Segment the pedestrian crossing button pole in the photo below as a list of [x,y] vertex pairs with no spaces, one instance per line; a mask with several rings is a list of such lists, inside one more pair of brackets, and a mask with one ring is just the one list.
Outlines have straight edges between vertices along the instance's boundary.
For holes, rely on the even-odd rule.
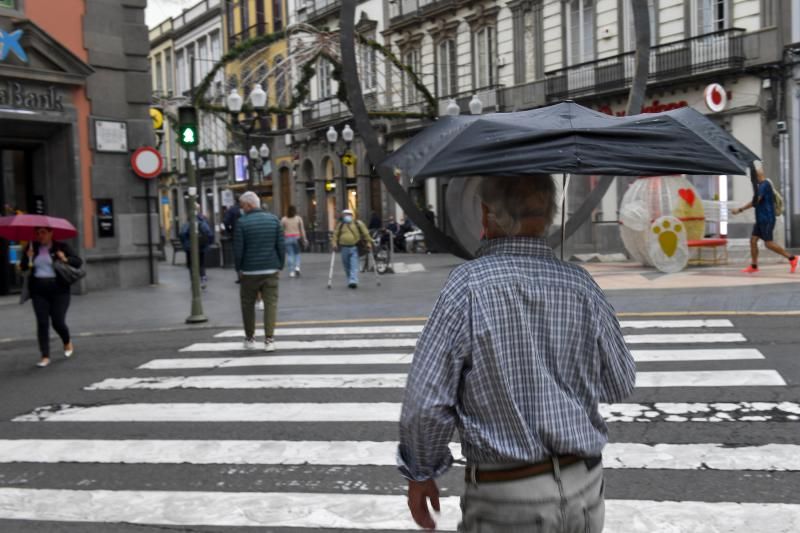
[[208,322],[208,318],[203,313],[199,271],[199,253],[198,226],[196,209],[197,197],[197,183],[194,165],[191,157],[198,144],[197,113],[195,108],[190,106],[179,107],[179,141],[188,154],[186,161],[189,201],[188,213],[190,233],[190,252],[189,257],[191,272],[191,288],[192,296],[190,316],[186,318],[186,323],[192,324]]

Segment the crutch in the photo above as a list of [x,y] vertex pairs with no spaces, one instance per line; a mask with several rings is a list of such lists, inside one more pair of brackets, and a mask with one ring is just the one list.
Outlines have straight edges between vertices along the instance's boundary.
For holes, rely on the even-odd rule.
[[370,267],[370,259],[372,263],[372,268],[375,274],[377,286],[381,287],[380,276],[377,270],[377,264],[375,258],[373,254],[373,249],[368,250],[368,270]]
[[327,287],[330,290],[332,287],[332,282],[334,270],[334,267],[336,251],[334,249],[331,253],[331,257]]

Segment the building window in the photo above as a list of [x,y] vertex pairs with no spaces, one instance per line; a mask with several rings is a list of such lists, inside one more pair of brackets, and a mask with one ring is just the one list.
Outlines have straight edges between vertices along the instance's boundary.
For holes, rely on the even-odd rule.
[[701,35],[715,32],[723,30],[728,26],[729,13],[728,4],[728,0],[694,0],[695,35]]
[[250,20],[249,19],[249,2],[246,0],[241,0],[239,7],[240,16],[241,34],[240,42],[246,41],[249,37]]
[[226,5],[226,27],[228,42],[232,45],[234,44],[235,26],[235,16],[234,5],[232,0],[227,0]]
[[154,69],[155,70],[156,90],[159,96],[163,96],[164,85],[163,80],[164,72],[162,66],[161,53],[156,58]]
[[495,65],[494,28],[490,26],[485,26],[477,31],[474,35],[474,56],[476,72],[475,78],[476,88],[482,88],[492,86],[495,81]]
[[331,64],[326,58],[320,58],[319,61],[317,70],[319,99],[329,98],[332,94],[331,89]]
[[455,39],[447,39],[440,42],[437,47],[437,91],[439,97],[457,94],[457,70],[456,47]]
[[544,78],[543,5],[541,1],[537,1],[525,8],[520,9],[513,14],[514,56],[515,83],[519,84]]
[[187,73],[185,55],[183,50],[176,51],[176,74],[177,72],[176,91],[178,94],[182,94],[188,85],[187,80]]
[[173,80],[174,74],[172,66],[172,49],[166,51],[164,55],[165,67],[166,91],[169,96],[172,96],[174,88]]
[[[359,64],[360,72],[359,76],[362,84],[365,90],[374,90],[377,86],[377,52],[375,48],[365,44],[359,44]],[[375,40],[374,34],[363,36],[368,40]]]
[[204,79],[206,75],[210,70],[211,64],[211,59],[208,52],[208,41],[206,37],[202,37],[197,43],[198,50],[197,55],[196,75],[198,81]]
[[[623,25],[625,29],[625,52],[635,51],[636,47],[636,41],[634,24],[632,6],[632,0],[625,0]],[[655,0],[648,0],[649,19],[650,27],[650,47],[658,45],[658,34],[657,15],[655,5]]]
[[[403,93],[403,102],[407,105],[413,104],[419,102],[419,95],[412,76],[404,70],[402,87]],[[403,54],[403,64],[412,70],[415,75],[419,77],[421,64],[420,57],[420,51],[417,49],[412,49]]]
[[569,66],[595,60],[595,19],[594,0],[570,0],[567,8],[568,12],[567,29],[567,56]]
[[284,27],[284,19],[283,0],[273,0],[273,32],[282,30]]
[[256,15],[257,35],[263,35],[267,33],[266,18],[266,0],[256,0]]

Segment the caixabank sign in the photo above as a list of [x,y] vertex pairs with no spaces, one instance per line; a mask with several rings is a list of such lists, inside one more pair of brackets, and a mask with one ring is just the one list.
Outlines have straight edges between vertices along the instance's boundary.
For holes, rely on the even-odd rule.
[[26,109],[38,111],[64,111],[64,97],[55,85],[46,86],[36,85],[20,81],[0,79],[0,107],[19,109]]

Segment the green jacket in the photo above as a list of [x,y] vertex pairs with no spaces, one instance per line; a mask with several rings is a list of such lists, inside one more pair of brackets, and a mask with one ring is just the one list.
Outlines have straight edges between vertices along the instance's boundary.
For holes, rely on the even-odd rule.
[[342,222],[338,222],[332,235],[332,244],[335,246],[355,246],[361,240],[369,243],[369,232],[361,220],[357,219],[347,225]]
[[247,213],[243,214],[237,222],[234,233],[235,269],[240,272],[255,272],[267,270],[282,270],[285,260],[285,253],[284,234],[279,219],[274,215],[259,209],[255,209]]

